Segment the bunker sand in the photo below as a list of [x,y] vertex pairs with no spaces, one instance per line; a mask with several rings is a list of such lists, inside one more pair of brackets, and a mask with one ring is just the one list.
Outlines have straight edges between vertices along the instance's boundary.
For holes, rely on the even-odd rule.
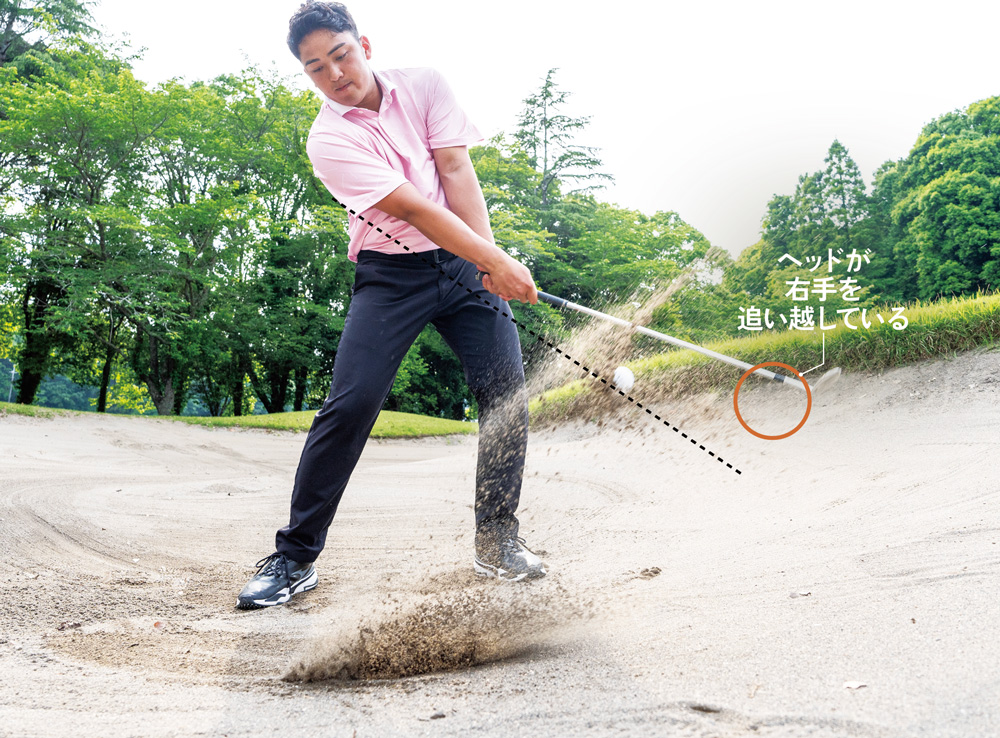
[[[762,441],[737,426],[729,397],[656,408],[742,472],[737,475],[676,434],[627,407],[597,423],[570,425],[532,435],[521,507],[522,533],[551,567],[547,579],[514,587],[480,580],[471,574],[475,438],[369,443],[318,564],[320,587],[285,606],[251,613],[234,610],[235,597],[284,520],[303,435],[201,428],[165,421],[84,415],[44,419],[0,416],[0,671],[0,736],[351,735],[505,735],[872,736],[1000,735],[1000,353],[981,353],[870,376],[848,376],[816,402],[805,428],[785,441]],[[740,393],[742,414],[772,432],[799,422],[804,402],[799,394],[760,385]]]

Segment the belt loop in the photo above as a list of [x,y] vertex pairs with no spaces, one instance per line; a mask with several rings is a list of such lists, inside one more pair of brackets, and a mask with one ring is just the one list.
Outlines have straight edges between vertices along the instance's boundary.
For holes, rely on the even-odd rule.
[[441,250],[442,249],[438,248],[433,250],[433,256],[435,265],[436,264],[440,264],[440,254]]

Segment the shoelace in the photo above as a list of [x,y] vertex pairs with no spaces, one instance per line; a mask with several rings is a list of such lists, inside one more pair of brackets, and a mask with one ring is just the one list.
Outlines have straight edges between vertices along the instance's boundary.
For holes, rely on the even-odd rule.
[[528,550],[527,548],[525,539],[518,537],[514,537],[503,540],[502,547],[515,553],[519,553],[521,549]]
[[280,561],[285,559],[284,555],[276,552],[262,559],[255,564],[257,568],[257,575],[266,574],[279,573]]

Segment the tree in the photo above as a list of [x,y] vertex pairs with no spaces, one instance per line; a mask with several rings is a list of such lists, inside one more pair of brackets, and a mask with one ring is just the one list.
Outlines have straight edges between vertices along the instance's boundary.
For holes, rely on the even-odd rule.
[[838,140],[834,140],[825,159],[826,167],[820,179],[822,191],[824,217],[828,219],[837,233],[837,238],[830,242],[830,247],[835,246],[849,251],[854,245],[851,238],[853,230],[868,217],[866,188],[858,166],[850,156],[847,149]]
[[239,174],[240,188],[254,203],[243,220],[230,219],[225,237],[241,251],[240,267],[227,273],[227,288],[218,292],[236,301],[227,330],[237,371],[231,374],[235,389],[242,386],[243,374],[248,375],[255,393],[269,412],[282,412],[287,404],[300,411],[306,402],[310,375],[323,375],[322,385],[330,373],[349,300],[353,274],[347,255],[346,215],[341,208],[331,205],[328,193],[315,179],[304,146],[319,100],[311,93],[294,93],[284,85],[264,78],[252,69],[238,77],[222,77],[212,84],[227,99],[228,125],[241,155]]
[[856,226],[862,242],[869,245],[874,255],[870,264],[865,266],[865,276],[872,286],[873,298],[879,302],[901,303],[908,299],[908,285],[916,283],[915,274],[911,275],[904,259],[898,251],[897,246],[901,238],[901,231],[892,218],[892,209],[898,196],[899,182],[899,162],[886,162],[875,172],[871,195],[868,199],[868,217]]
[[334,212],[313,178],[303,147],[317,101],[311,93],[294,93],[279,80],[267,79],[251,68],[240,75],[220,77],[209,84],[171,85],[168,92],[186,112],[161,131],[150,164],[158,207],[149,216],[170,241],[173,253],[175,289],[183,304],[184,319],[167,342],[160,335],[149,335],[137,346],[144,376],[160,410],[172,396],[174,411],[181,409],[188,388],[193,385],[211,412],[222,412],[231,399],[234,412],[242,412],[244,379],[248,375],[255,393],[269,412],[283,412],[294,385],[293,407],[300,410],[305,400],[309,375],[327,364],[342,325],[350,281],[346,273],[346,233],[342,213]]
[[80,342],[96,322],[88,317],[103,310],[110,333],[108,361],[112,361],[119,348],[115,333],[139,295],[145,295],[152,282],[143,241],[135,235],[144,228],[134,215],[143,197],[141,155],[146,142],[170,114],[122,65],[109,64],[101,54],[89,49],[81,52],[64,52],[61,57],[80,72],[72,77],[56,69],[32,79],[6,84],[0,97],[0,109],[7,110],[6,120],[0,120],[0,150],[28,152],[32,165],[16,169],[15,195],[21,203],[20,211],[5,219],[4,228],[15,251],[12,275],[19,287],[24,323],[24,344],[20,355],[22,375],[18,393],[19,402],[30,403],[56,351]]
[[637,292],[640,296],[654,293],[664,288],[688,265],[705,256],[711,246],[707,239],[673,212],[657,212],[653,216],[603,203],[595,203],[594,209],[581,236],[574,239],[564,251],[564,258],[579,274],[577,284],[565,286],[569,295],[585,304],[611,303],[632,298]]
[[[797,277],[808,279],[817,276],[808,269],[798,269],[792,260],[811,264],[814,271],[822,261],[824,276],[832,276],[837,281],[850,277],[864,282],[866,300],[899,298],[893,243],[889,231],[891,203],[897,179],[888,169],[884,170],[872,196],[868,196],[860,171],[844,145],[835,139],[826,153],[824,170],[801,175],[792,195],[775,195],[770,201],[763,221],[760,241],[742,252],[734,264],[727,268],[723,283],[725,288],[749,297],[766,298],[773,308],[785,303],[786,282]],[[865,264],[863,273],[847,274],[850,253],[861,254]]]
[[952,170],[922,188],[917,204],[919,212],[910,224],[909,231],[919,255],[916,260],[920,295],[924,299],[971,293],[983,286],[1000,286],[997,257],[1000,253],[1000,179],[991,179],[980,172],[961,172]]
[[424,414],[459,420],[476,417],[476,404],[467,385],[461,363],[436,330],[429,325],[419,336],[404,358],[401,368],[385,405],[386,409]]
[[159,414],[180,413],[193,382],[210,410],[243,409],[244,376],[249,374],[263,402],[273,411],[284,409],[288,387],[294,386],[293,406],[302,408],[311,372],[329,368],[350,294],[344,215],[330,207],[305,158],[304,142],[317,102],[313,94],[292,92],[279,80],[266,80],[254,71],[189,87],[173,82],[150,92],[126,70],[91,51],[63,55],[68,61],[31,80],[5,80],[0,104],[12,113],[0,123],[0,152],[28,151],[33,165],[16,167],[11,181],[19,207],[9,208],[1,224],[4,259],[11,265],[6,293],[21,306],[24,340],[18,352],[22,371],[18,400],[30,403],[43,377],[59,367],[85,383],[100,358],[98,409],[106,409],[116,362],[127,352],[130,370],[144,383]]
[[933,299],[942,295],[968,294],[979,289],[1000,287],[1000,96],[973,103],[967,110],[945,114],[925,127],[909,155],[895,167],[893,182],[895,190],[891,218],[900,235],[894,250],[903,268],[911,276],[906,296]]
[[570,93],[557,88],[555,78],[556,68],[549,70],[540,89],[526,98],[514,137],[528,155],[529,164],[541,174],[535,189],[539,209],[545,212],[560,193],[560,184],[584,183],[583,190],[590,190],[611,179],[611,175],[598,171],[602,161],[596,155],[596,149],[573,143],[576,134],[588,124],[590,117],[571,117],[562,112]]
[[72,36],[89,36],[97,31],[90,25],[93,20],[88,9],[94,2],[71,0],[49,0],[38,2],[27,0],[0,0],[0,66],[6,65],[30,53],[44,53],[56,39]]

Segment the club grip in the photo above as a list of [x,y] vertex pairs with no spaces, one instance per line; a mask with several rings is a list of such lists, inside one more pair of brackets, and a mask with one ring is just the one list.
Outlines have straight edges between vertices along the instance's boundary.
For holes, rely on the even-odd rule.
[[549,294],[542,291],[537,292],[539,300],[560,308],[564,307],[569,303],[566,299]]

